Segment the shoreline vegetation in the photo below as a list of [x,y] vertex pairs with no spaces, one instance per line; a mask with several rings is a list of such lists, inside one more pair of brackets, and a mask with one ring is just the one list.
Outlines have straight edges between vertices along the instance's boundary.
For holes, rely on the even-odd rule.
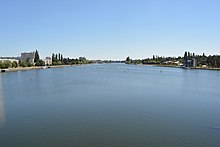
[[211,70],[220,70],[220,55],[211,55],[207,56],[203,53],[202,55],[196,55],[195,53],[191,53],[186,51],[183,57],[179,56],[180,57],[162,57],[155,55],[154,54],[152,58],[140,59],[132,59],[128,56],[125,61],[126,64],[133,64],[138,65],[138,64],[165,67],[181,68],[188,69],[192,69]]

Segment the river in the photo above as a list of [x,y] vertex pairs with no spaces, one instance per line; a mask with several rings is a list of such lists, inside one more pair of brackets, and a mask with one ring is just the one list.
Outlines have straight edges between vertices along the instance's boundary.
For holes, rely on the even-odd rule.
[[202,147],[220,147],[220,71],[194,70],[175,68],[130,65],[120,64],[93,64],[88,65],[25,71],[5,73],[0,73],[0,147],[52,147],[67,146],[97,147],[110,146],[114,147],[119,146],[131,147],[138,146],[167,147],[193,147],[197,146]]

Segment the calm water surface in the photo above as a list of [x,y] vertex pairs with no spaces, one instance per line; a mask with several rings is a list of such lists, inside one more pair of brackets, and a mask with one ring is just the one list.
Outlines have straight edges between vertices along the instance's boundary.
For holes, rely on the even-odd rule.
[[7,73],[0,73],[0,147],[35,147],[81,146],[85,147],[122,146],[126,146],[179,147],[220,147],[220,71],[186,70],[182,69],[118,64],[103,64],[101,65],[90,65],[60,68],[27,71]]

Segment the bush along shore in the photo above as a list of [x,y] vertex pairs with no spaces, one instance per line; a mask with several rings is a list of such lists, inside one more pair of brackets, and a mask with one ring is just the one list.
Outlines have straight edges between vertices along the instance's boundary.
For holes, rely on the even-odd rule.
[[180,68],[195,69],[199,69],[216,70],[220,70],[220,55],[211,55],[207,56],[203,53],[202,55],[197,55],[194,53],[186,52],[185,51],[184,56],[174,57],[163,57],[155,55],[154,54],[152,58],[140,59],[132,59],[129,57],[126,58],[125,63],[128,64],[136,64],[151,65],[155,66],[172,67]]

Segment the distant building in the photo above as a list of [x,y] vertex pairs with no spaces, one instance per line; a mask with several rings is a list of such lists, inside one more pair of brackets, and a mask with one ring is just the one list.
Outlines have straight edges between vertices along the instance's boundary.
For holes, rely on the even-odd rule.
[[194,67],[194,69],[197,65],[196,60],[194,57],[192,60],[188,60],[187,58],[186,62],[185,60],[183,65],[186,67]]
[[195,68],[197,65],[196,60],[197,59],[193,58],[193,67]]
[[51,57],[47,57],[44,59],[45,65],[50,66],[48,65],[52,65],[52,58]]
[[29,64],[34,64],[35,54],[35,52],[26,53],[25,51],[25,53],[21,53],[21,61],[25,61],[31,63]]

